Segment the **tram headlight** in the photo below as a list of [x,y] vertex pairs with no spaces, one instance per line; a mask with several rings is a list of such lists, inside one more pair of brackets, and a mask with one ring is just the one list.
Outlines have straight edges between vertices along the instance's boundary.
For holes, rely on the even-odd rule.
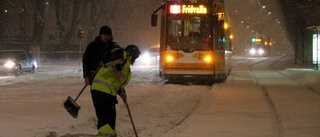
[[253,55],[257,52],[256,51],[255,49],[252,49],[248,52],[251,52],[249,53]]
[[264,50],[263,49],[259,49],[258,52],[260,55],[263,54],[264,54]]
[[208,55],[206,56],[202,59],[206,62],[212,62],[212,57]]
[[169,55],[166,56],[166,61],[169,62],[173,61],[174,60],[173,56]]

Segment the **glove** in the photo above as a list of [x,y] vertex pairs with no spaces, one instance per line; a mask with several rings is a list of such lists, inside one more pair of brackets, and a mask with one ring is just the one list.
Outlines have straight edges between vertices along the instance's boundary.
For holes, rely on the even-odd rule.
[[119,94],[123,101],[126,102],[127,97],[125,89],[122,87],[118,90],[120,90]]
[[91,85],[91,81],[89,77],[85,77],[85,85]]

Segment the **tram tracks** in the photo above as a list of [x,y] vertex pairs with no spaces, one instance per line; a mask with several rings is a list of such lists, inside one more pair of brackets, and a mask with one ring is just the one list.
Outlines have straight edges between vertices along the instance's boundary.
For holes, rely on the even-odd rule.
[[[309,86],[304,84],[298,80],[293,77],[290,76],[279,70],[273,68],[274,65],[276,64],[286,56],[275,56],[277,57],[273,57],[262,60],[253,64],[249,67],[250,72],[257,85],[259,85],[261,91],[264,96],[265,101],[266,101],[273,116],[274,120],[273,120],[274,136],[281,137],[285,136],[284,135],[283,119],[282,118],[277,107],[276,107],[275,103],[273,99],[270,95],[269,92],[265,86],[254,73],[260,69],[262,69],[264,71],[268,71],[268,69],[271,73],[273,72],[277,73],[286,78],[289,79],[298,85],[302,87],[303,87],[309,91],[314,93],[320,96],[320,92],[313,88]],[[254,68],[256,67],[257,69]]]
[[[268,92],[264,86],[254,74],[253,71],[253,67],[261,63],[267,61],[265,60],[269,60],[272,58],[268,58],[264,60],[262,60],[253,64],[249,67],[249,69],[253,78],[259,86],[261,91],[264,96],[264,98],[269,107],[270,110],[272,114],[274,119],[273,120],[273,125],[274,129],[273,132],[273,136],[279,137],[283,137],[283,131],[282,122],[281,118],[273,101]],[[278,58],[274,63],[278,62],[281,58]],[[268,69],[270,66],[269,64]]]
[[[304,84],[298,80],[288,75],[287,75],[284,73],[278,70],[276,70],[272,68],[271,68],[272,70],[290,79],[296,82],[302,86],[306,88],[310,91],[318,95],[319,97],[320,95],[320,91],[318,91],[315,89],[309,86]],[[272,65],[273,65],[272,63],[271,67]]]
[[[278,137],[291,136],[299,136],[306,133],[304,131],[312,130],[312,134],[318,131],[313,131],[313,126],[317,127],[316,122],[309,124],[311,119],[315,118],[314,114],[319,113],[316,110],[317,97],[312,98],[316,100],[310,100],[314,92],[319,95],[318,91],[309,86],[302,81],[287,71],[282,71],[277,65],[283,66],[282,63],[285,56],[275,56],[277,57],[263,58],[253,58],[242,60],[241,64],[236,67],[234,72],[226,84],[218,86],[219,92],[204,92],[197,101],[196,105],[177,122],[161,132],[161,136],[170,135],[176,133],[180,134],[182,132],[194,133],[195,132],[185,130],[195,128],[191,125],[200,121],[194,121],[194,118],[201,119],[208,118],[207,122],[218,122],[210,129],[209,133],[218,134],[224,131],[231,134],[234,132],[244,132],[248,129],[239,130],[239,127],[235,127],[227,124],[229,121],[223,118],[236,116],[241,118],[237,119],[239,124],[245,124],[247,119],[251,119],[250,115],[255,117],[254,122],[250,122],[250,129],[254,129],[257,127],[256,134],[260,135],[264,134],[268,136]],[[261,105],[257,111],[249,111],[253,106],[257,108],[257,104],[253,105],[251,101],[258,101]],[[259,113],[267,117],[257,119]],[[228,125],[229,129],[218,129],[226,125]],[[234,86],[239,87],[239,91],[234,91]],[[231,112],[224,114],[225,110],[232,110]],[[251,99],[251,98],[255,100],[248,100],[244,101],[239,99]],[[232,94],[237,97],[231,100]],[[264,121],[269,123],[266,125],[262,124]],[[298,130],[291,129],[292,127],[300,129]],[[259,131],[260,127],[266,130]],[[244,87],[247,85],[253,85],[249,87]],[[210,98],[211,94],[215,98]],[[209,112],[207,108],[211,109]],[[251,82],[252,79],[254,83]]]
[[193,108],[182,118],[181,119],[180,121],[173,125],[169,128],[161,133],[161,136],[165,135],[171,131],[172,131],[182,125],[191,115],[197,111],[199,107],[203,104],[208,97],[208,95],[210,92],[208,91],[212,89],[210,87],[209,89],[201,94],[201,96]]
[[[258,79],[252,75],[260,87],[265,99],[268,104],[269,108],[271,111],[274,118],[273,123],[274,130],[273,136],[276,137],[283,137],[282,128],[281,118],[270,96],[269,96],[268,92],[261,82]],[[194,108],[187,114],[182,118],[181,117],[181,121],[176,123],[177,124],[172,125],[172,127],[167,129],[166,131],[163,131],[161,135],[165,135],[170,132],[178,128],[194,113],[198,110],[200,106],[204,104],[208,99],[209,98],[208,95],[210,94],[209,90],[202,94],[200,99],[197,102]],[[264,62],[264,61],[270,59],[268,58],[264,59],[257,62],[250,66],[251,75],[253,70],[252,69],[254,65]],[[241,62],[244,64],[253,63],[250,61],[248,62]],[[159,83],[161,83],[160,81]]]

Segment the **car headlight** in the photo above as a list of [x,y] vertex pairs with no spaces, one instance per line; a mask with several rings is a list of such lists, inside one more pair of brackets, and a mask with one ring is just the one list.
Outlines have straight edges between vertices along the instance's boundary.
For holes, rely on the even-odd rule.
[[11,61],[8,61],[3,65],[7,68],[13,68],[15,65],[15,63]]
[[152,57],[148,54],[150,53],[147,53],[147,52],[143,54],[142,57],[144,60],[148,60]]
[[34,63],[33,61],[33,65],[35,66],[36,69],[38,66],[36,61]]

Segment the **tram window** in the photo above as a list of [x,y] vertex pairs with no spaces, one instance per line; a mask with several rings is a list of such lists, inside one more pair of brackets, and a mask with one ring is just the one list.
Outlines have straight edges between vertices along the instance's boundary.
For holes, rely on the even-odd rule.
[[199,36],[201,35],[200,30],[200,20],[171,20],[168,27],[168,35],[171,36]]
[[211,48],[212,43],[210,30],[209,28],[210,22],[204,19],[205,18],[195,17],[184,17],[182,18],[169,18],[167,30],[166,33],[167,33],[166,37],[167,43],[170,47],[171,50],[181,50],[190,52],[196,50],[206,50],[214,48],[212,46]]
[[181,30],[182,32],[181,27],[182,25],[181,20],[174,20],[170,21],[170,23],[168,27],[168,35],[173,36],[181,36]]
[[189,20],[185,21],[187,25],[186,25],[189,30],[187,31],[187,35],[190,36],[199,36],[200,34],[200,20],[196,20],[188,21]]

